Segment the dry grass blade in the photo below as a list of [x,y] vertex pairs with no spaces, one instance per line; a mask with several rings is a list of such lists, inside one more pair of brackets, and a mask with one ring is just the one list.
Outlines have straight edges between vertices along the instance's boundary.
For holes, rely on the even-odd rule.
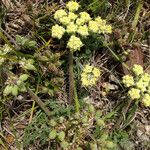
[[13,5],[11,1],[12,0],[2,0],[3,5],[5,6],[7,10],[13,9]]

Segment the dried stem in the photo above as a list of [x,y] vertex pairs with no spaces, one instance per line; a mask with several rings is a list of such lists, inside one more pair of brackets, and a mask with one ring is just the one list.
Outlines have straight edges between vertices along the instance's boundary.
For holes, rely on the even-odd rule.
[[31,97],[41,108],[46,114],[48,117],[51,117],[51,112],[50,111],[40,99],[36,94],[35,96],[35,93],[29,88],[28,87],[28,92]]

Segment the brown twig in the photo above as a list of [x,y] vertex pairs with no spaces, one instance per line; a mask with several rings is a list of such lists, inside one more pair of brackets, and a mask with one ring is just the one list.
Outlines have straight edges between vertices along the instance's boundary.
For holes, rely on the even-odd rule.
[[29,88],[28,87],[28,92],[31,97],[40,107],[46,114],[48,117],[51,117],[51,112],[50,111],[41,100],[36,94],[35,96],[35,93]]
[[1,32],[3,32],[7,38],[12,42],[10,43],[13,43],[18,50],[19,47],[16,42],[6,31],[1,28],[0,27]]

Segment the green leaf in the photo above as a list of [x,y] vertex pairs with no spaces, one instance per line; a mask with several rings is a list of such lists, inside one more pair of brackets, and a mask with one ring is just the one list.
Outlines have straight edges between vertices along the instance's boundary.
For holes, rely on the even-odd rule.
[[30,64],[33,64],[35,62],[34,59],[29,59],[26,61]]
[[29,42],[29,39],[27,39],[23,37],[22,42],[21,40],[21,45],[25,47],[27,47]]
[[105,124],[104,120],[100,119],[97,119],[96,122],[97,125],[100,126],[105,126]]
[[7,85],[4,90],[3,93],[4,96],[6,96],[10,94],[11,92],[12,94],[12,87],[13,89],[12,85]]
[[64,117],[62,116],[58,118],[60,119],[58,121],[59,123],[63,123],[64,121]]
[[38,70],[34,67],[35,66],[31,64],[27,64],[27,66],[26,64],[24,68],[28,70],[32,70],[34,71]]
[[85,117],[81,120],[82,122],[83,123],[87,123],[88,121],[88,117],[87,116],[83,116]]
[[101,135],[101,140],[103,141],[107,140],[108,136],[108,135],[109,134],[105,133]]
[[37,44],[37,42],[35,41],[31,41],[28,43],[28,47],[31,48],[35,48]]
[[19,78],[19,80],[24,81],[26,81],[28,79],[29,75],[27,74],[22,74]]
[[90,146],[91,150],[98,150],[97,145],[96,143],[90,143]]
[[57,134],[57,132],[54,128],[50,133],[49,135],[49,139],[51,139],[51,140],[56,138]]
[[23,39],[24,38],[19,35],[16,35],[16,41],[18,44],[22,44],[21,43]]
[[58,135],[58,139],[61,141],[63,141],[65,138],[65,132],[61,131]]
[[17,83],[18,87],[19,86],[23,83],[21,80],[18,80]]
[[16,85],[15,84],[12,88],[12,94],[13,96],[17,96],[18,94],[18,86]]
[[93,105],[91,103],[88,108],[88,109],[90,113],[94,113],[95,111],[95,109]]
[[69,145],[69,143],[65,141],[62,141],[60,144],[61,147],[63,148],[67,148]]
[[26,85],[23,85],[19,86],[19,91],[22,92],[26,92],[27,90],[25,86]]
[[54,96],[54,90],[50,89],[49,88],[48,93],[50,96]]
[[111,141],[106,141],[106,144],[107,148],[112,148],[116,145]]
[[53,119],[51,119],[49,123],[49,125],[53,127],[57,125],[57,122]]

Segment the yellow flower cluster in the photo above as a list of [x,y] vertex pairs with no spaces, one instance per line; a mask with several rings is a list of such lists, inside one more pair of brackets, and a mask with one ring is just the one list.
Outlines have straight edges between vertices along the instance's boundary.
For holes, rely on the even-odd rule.
[[67,31],[66,29],[67,33],[75,33],[76,32],[78,27],[77,26],[77,25],[72,22],[67,26]]
[[133,67],[133,69],[132,69],[135,75],[139,75],[143,74],[143,67],[139,65],[135,64]]
[[75,14],[71,12],[68,13],[68,17],[69,17],[71,21],[74,21],[78,16]]
[[73,12],[78,10],[80,6],[77,2],[71,1],[69,1],[66,6],[69,11]]
[[148,86],[149,82],[145,82],[141,79],[137,81],[136,86],[136,87],[142,91],[143,92],[144,92],[148,89],[146,89]]
[[135,88],[131,88],[128,92],[128,93],[132,100],[133,99],[139,99],[141,95],[140,94],[140,90]]
[[90,31],[94,33],[98,33],[99,29],[98,23],[95,21],[89,21],[89,22],[88,26]]
[[150,106],[150,75],[148,73],[144,73],[143,68],[142,66],[135,64],[132,69],[133,73],[133,77],[132,75],[126,75],[124,76],[122,81],[123,83],[126,87],[130,87],[129,92],[128,90],[128,95],[129,95],[131,99],[141,99],[142,101],[145,106]]
[[87,64],[84,68],[82,73],[81,76],[82,85],[86,87],[86,86],[90,86],[95,85],[100,75],[100,70],[97,68],[93,66],[88,65]]
[[67,14],[65,10],[61,9],[59,10],[57,10],[54,15],[54,19],[58,20],[63,17],[66,16],[67,16]]
[[[57,24],[52,27],[52,37],[59,39],[61,39],[63,36],[65,32],[69,34],[71,36],[80,38],[80,36],[85,38],[91,34],[96,33],[96,34],[107,33],[111,33],[112,31],[112,29],[110,25],[106,25],[106,21],[101,19],[101,17],[98,17],[94,19],[92,19],[90,15],[86,12],[85,11],[81,12],[78,14],[75,12],[79,9],[80,5],[75,1],[69,1],[66,5],[66,9],[60,9],[55,12],[54,17],[58,24]],[[81,39],[79,43],[79,38],[76,43],[76,44],[73,44],[73,42],[69,42],[73,40],[71,39],[69,39],[68,48],[69,48],[73,47],[72,51],[80,50],[80,48],[84,45],[82,44],[81,43]],[[77,42],[79,45],[77,46],[73,46],[77,44]],[[72,43],[73,45],[70,44]],[[74,48],[76,47],[77,49]]]
[[85,37],[89,35],[88,29],[86,25],[82,25],[84,26],[79,26],[78,30],[77,31],[79,34]]
[[150,94],[145,94],[142,100],[144,105],[147,107],[150,106]]
[[101,33],[112,33],[112,27],[111,26],[106,24],[106,20],[101,19],[101,17],[97,17],[96,19],[95,17],[95,22],[97,23],[99,28],[99,33],[98,31],[99,35]]
[[81,18],[77,18],[75,23],[79,26],[80,26],[84,25],[85,21],[85,20]]
[[67,46],[69,48],[74,51],[79,50],[80,50],[80,49],[83,45],[83,44],[80,39],[81,38],[75,37],[77,36],[72,35],[69,40]]
[[83,21],[84,19],[84,22],[89,22],[92,18],[90,16],[87,12],[82,12],[80,13],[80,17]]
[[134,85],[134,81],[133,77],[129,75],[125,75],[123,78],[123,82],[127,88],[128,87],[129,87]]
[[52,37],[56,38],[61,39],[65,32],[65,29],[63,27],[56,24],[56,26],[55,24],[52,28]]
[[59,22],[60,20],[60,24],[61,23],[64,25],[68,25],[70,22],[70,18],[68,16],[60,18]]

